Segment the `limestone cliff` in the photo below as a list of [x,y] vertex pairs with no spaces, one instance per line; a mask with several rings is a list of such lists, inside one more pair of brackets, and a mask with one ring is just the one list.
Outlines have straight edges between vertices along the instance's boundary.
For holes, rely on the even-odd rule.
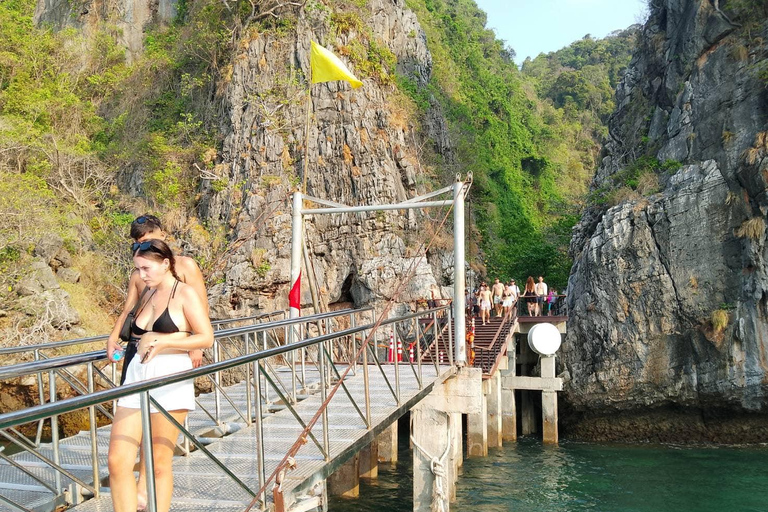
[[[617,91],[617,109],[610,121],[610,137],[603,150],[603,160],[592,184],[594,200],[575,229],[570,250],[575,260],[568,286],[570,317],[562,358],[567,384],[564,398],[568,407],[567,426],[572,434],[594,438],[618,439],[751,441],[768,439],[768,429],[763,418],[756,428],[744,428],[768,412],[768,275],[765,218],[768,207],[768,93],[766,89],[766,11],[756,3],[753,9],[740,12],[729,3],[706,0],[658,0],[651,3],[651,15],[642,32],[639,47]],[[654,186],[640,187],[633,181],[643,166],[656,170],[644,176]]]
[[[222,141],[209,168],[201,170],[203,181],[196,200],[199,218],[211,226],[224,226],[229,247],[214,275],[209,291],[212,315],[218,319],[286,308],[289,283],[291,227],[291,195],[306,174],[307,195],[350,205],[395,203],[412,197],[432,186],[416,151],[428,138],[447,163],[452,158],[446,123],[435,101],[423,120],[415,119],[413,102],[395,87],[395,72],[424,88],[431,77],[432,63],[425,35],[414,13],[407,9],[404,0],[373,0],[366,2],[319,2],[285,3],[277,19],[291,29],[279,30],[239,21],[233,36],[233,54],[224,58],[214,97],[203,100],[217,104],[219,131],[210,138]],[[412,265],[416,266],[415,277],[398,300],[406,302],[427,297],[429,288],[437,282],[449,294],[452,259],[432,250],[428,262],[418,250],[437,224],[418,212],[391,211],[365,214],[308,217],[305,224],[312,268],[304,270],[302,304],[308,308],[312,305],[307,277],[317,277],[321,304],[375,304],[392,297],[399,280]],[[170,22],[177,7],[175,0],[95,0],[76,4],[68,1],[38,0],[36,23],[84,28],[100,22],[115,23],[130,57],[141,52],[144,29],[151,23]],[[310,40],[316,41],[342,56],[353,72],[365,79],[362,88],[353,91],[344,81],[312,85],[309,118],[307,113]],[[122,188],[141,191],[145,177],[139,167],[126,173]],[[184,245],[194,253],[194,241]],[[308,140],[304,125],[310,126]]]
[[[341,53],[361,37],[374,38],[396,57],[398,70],[425,85],[431,73],[431,58],[422,29],[402,0],[372,0],[357,14],[368,26],[332,32],[329,10],[306,10],[290,37],[262,33],[242,42],[225,92],[228,109],[221,162],[215,167],[230,186],[218,192],[210,190],[203,203],[204,217],[227,221],[233,229],[232,238],[243,242],[229,255],[222,282],[209,291],[216,316],[232,316],[253,311],[286,308],[290,265],[291,212],[289,196],[299,178],[306,173],[308,195],[351,205],[394,203],[415,195],[424,176],[415,152],[416,140],[414,122],[403,104],[407,99],[379,80],[367,79],[359,90],[353,90],[345,83],[333,82],[313,85],[308,154],[310,164],[304,165],[306,98],[304,79],[308,73],[310,39]],[[405,301],[426,297],[428,287],[435,282],[431,265],[415,256],[425,228],[423,217],[414,211],[308,217],[304,222],[313,263],[311,271],[319,283],[322,303],[350,302],[367,304],[391,297],[398,279],[414,261],[417,265],[416,277],[400,300]],[[439,122],[431,124],[435,140],[446,139]],[[303,287],[302,303],[311,306],[308,286]]]
[[107,20],[112,23],[119,43],[126,48],[126,57],[130,63],[142,50],[145,27],[152,22],[164,23],[172,20],[176,14],[176,0],[38,0],[34,20],[37,25],[50,25],[56,28],[73,27],[81,29],[87,33],[92,30],[99,22]]

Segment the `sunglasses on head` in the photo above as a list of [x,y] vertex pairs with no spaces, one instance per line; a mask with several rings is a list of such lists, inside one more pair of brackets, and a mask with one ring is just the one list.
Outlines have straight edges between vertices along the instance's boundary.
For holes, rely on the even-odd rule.
[[132,243],[131,247],[132,253],[136,253],[137,250],[145,251],[152,250],[156,252],[160,252],[160,250],[153,246],[150,239],[142,242],[136,242]]
[[146,223],[149,219],[145,216],[141,216],[137,218],[136,218],[134,222],[141,225],[142,224]]

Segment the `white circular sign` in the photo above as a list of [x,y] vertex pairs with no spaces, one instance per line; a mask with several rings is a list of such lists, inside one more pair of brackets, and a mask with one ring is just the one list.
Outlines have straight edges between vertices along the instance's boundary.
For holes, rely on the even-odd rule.
[[543,323],[535,325],[531,328],[528,334],[528,343],[530,348],[536,353],[543,356],[549,356],[554,355],[561,345],[561,335],[558,329],[553,324],[547,323]]

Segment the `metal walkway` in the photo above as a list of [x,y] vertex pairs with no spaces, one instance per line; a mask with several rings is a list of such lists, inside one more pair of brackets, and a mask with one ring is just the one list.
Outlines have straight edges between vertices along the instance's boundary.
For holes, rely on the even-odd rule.
[[[311,441],[304,446],[296,457],[297,469],[287,474],[283,486],[287,493],[308,489],[331,474],[345,461],[430,392],[435,383],[443,380],[450,375],[451,367],[440,367],[440,375],[436,375],[435,367],[425,365],[423,375],[423,388],[419,389],[419,382],[411,371],[403,372],[400,377],[401,401],[397,404],[382,377],[370,372],[370,391],[372,395],[372,428],[368,430],[345,393],[336,393],[329,405],[329,431],[331,439],[329,460],[325,460],[322,453]],[[253,498],[225,475],[200,452],[194,452],[187,457],[177,457],[174,463],[174,486],[172,512],[224,511],[241,512]],[[258,439],[256,426],[251,426],[212,443],[208,448],[240,478],[252,488],[260,488],[255,456]],[[266,416],[263,423],[267,474],[271,473],[303,430],[287,409]],[[101,498],[89,500],[73,509],[79,512],[112,512],[112,505],[108,489],[104,489]],[[320,396],[316,394],[304,399],[295,408],[304,421],[309,421],[321,404]],[[357,402],[364,402],[364,387],[362,371],[359,367],[358,375],[347,379],[347,387]],[[390,380],[394,382],[394,366],[383,366]],[[319,439],[323,436],[322,424],[318,424],[312,432]]]
[[[0,415],[0,435],[20,446],[25,443],[28,450],[11,456],[0,452],[0,512],[46,512],[66,504],[79,511],[112,510],[108,486],[107,460],[110,426],[94,428],[95,410],[107,413],[108,404],[121,396],[139,392],[145,411],[149,411],[149,390],[176,381],[205,377],[214,384],[213,392],[196,397],[200,407],[190,414],[178,441],[174,467],[175,484],[172,510],[244,510],[296,441],[312,417],[322,415],[296,456],[297,469],[288,473],[283,483],[284,495],[293,497],[315,486],[400,417],[454,371],[451,366],[416,362],[380,363],[378,339],[387,339],[391,333],[405,341],[430,339],[428,346],[416,342],[422,360],[421,348],[437,353],[439,345],[452,350],[449,331],[435,329],[438,313],[451,317],[446,307],[385,320],[375,331],[376,324],[355,325],[357,320],[351,317],[333,328],[331,314],[318,315],[317,319],[284,320],[216,332],[222,354],[241,348],[234,355],[197,369],[128,386],[94,392],[93,379],[104,376],[93,364],[104,359],[103,351],[36,361],[0,370],[0,379],[36,372],[40,383],[46,374],[49,384],[71,374],[67,368],[76,364],[87,365],[89,393]],[[91,413],[91,429],[66,439],[54,439],[48,444],[18,434],[16,426],[35,422],[50,421],[55,432],[57,417],[75,410]],[[267,347],[267,332],[282,333],[284,341],[301,332],[318,333],[315,337]],[[336,392],[326,408],[320,406],[335,383]],[[243,381],[224,387],[220,381],[235,378]],[[361,343],[369,335],[372,342],[363,350]],[[266,502],[271,501],[271,492],[266,492]]]

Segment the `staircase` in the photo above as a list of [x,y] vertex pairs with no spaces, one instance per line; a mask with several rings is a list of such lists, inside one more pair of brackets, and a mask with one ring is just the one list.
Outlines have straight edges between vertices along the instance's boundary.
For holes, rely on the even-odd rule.
[[492,316],[485,326],[479,319],[475,319],[475,329],[474,348],[475,354],[474,367],[482,369],[484,375],[489,375],[494,371],[499,355],[506,350],[506,346],[505,341],[510,331],[515,324],[515,317],[508,318],[503,322],[504,318]]

